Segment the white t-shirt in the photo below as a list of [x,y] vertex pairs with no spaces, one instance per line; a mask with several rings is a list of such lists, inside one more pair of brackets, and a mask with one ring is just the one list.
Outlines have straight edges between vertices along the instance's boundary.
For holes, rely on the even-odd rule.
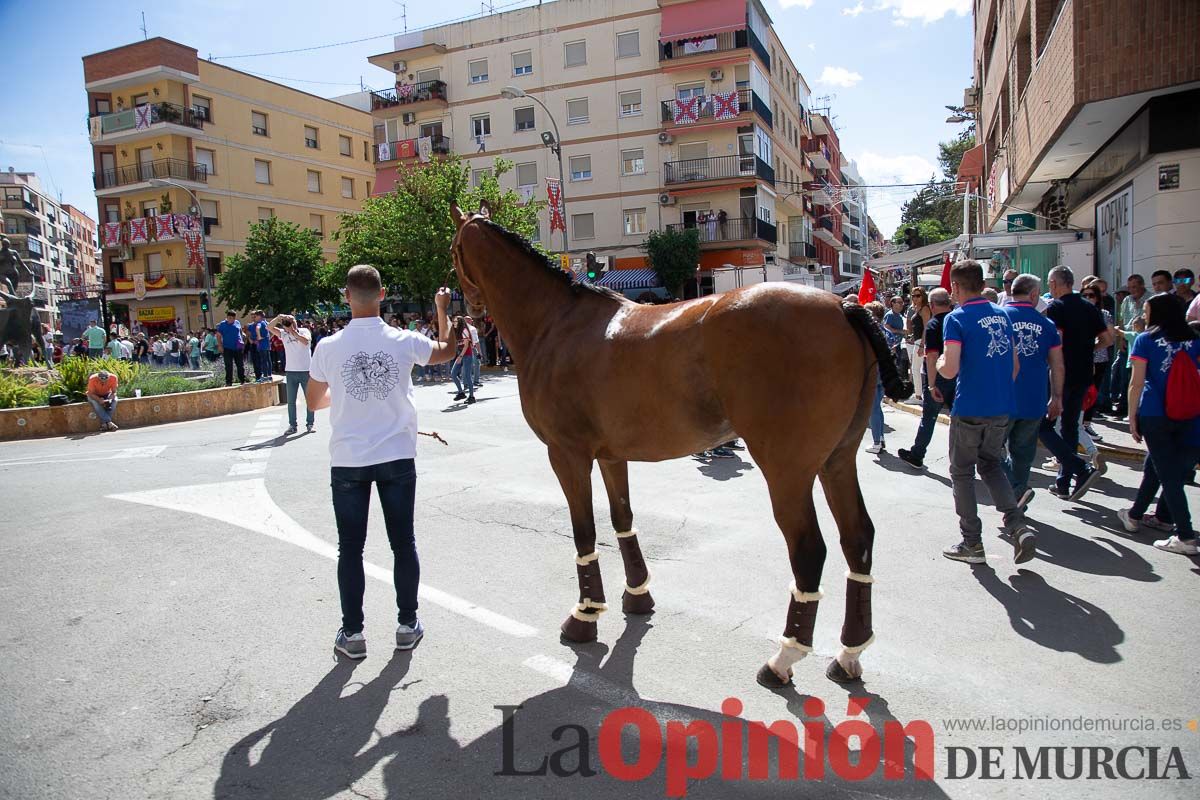
[[311,341],[311,330],[297,324],[295,330],[304,330],[308,337],[306,341],[290,333],[288,328],[280,327],[285,353],[285,371],[290,372],[308,371],[310,368],[312,353],[310,345]]
[[472,341],[473,347],[473,352],[478,356],[480,353],[480,341],[477,329],[474,325],[468,325],[468,327]]
[[309,370],[312,378],[329,384],[331,395],[331,424],[330,453],[332,467],[361,467],[416,457],[417,416],[414,404],[411,371],[414,364],[426,366],[433,352],[433,342],[413,332],[392,328],[378,317],[352,319],[346,328],[321,340],[312,355]]

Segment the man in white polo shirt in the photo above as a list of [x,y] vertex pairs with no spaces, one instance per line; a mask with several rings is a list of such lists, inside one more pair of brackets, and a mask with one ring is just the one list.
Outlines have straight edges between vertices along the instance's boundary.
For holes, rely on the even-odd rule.
[[[311,358],[311,331],[298,323],[294,316],[282,313],[266,324],[269,332],[283,342],[285,354],[285,370],[286,392],[289,422],[285,435],[294,435],[298,429],[297,406],[297,395],[301,389],[307,391]],[[313,433],[316,411],[309,405],[306,410],[306,433]]]
[[337,573],[343,623],[335,639],[335,650],[353,659],[365,658],[363,601],[365,586],[363,559],[372,482],[376,485],[394,558],[393,576],[398,610],[396,649],[411,650],[423,636],[423,627],[417,616],[419,565],[414,536],[416,417],[411,380],[412,366],[443,363],[454,359],[456,349],[446,312],[451,292],[444,287],[435,295],[440,335],[436,342],[413,332],[388,326],[380,316],[380,303],[385,294],[377,269],[361,264],[350,269],[343,292],[353,315],[348,327],[320,340],[312,356],[306,398],[310,411],[330,407],[331,486],[339,544]]

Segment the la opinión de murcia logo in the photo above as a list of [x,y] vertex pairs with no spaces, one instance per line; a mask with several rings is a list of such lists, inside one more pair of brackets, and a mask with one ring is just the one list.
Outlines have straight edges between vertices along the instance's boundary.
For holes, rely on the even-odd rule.
[[[849,697],[846,720],[831,727],[824,718],[826,707],[820,699],[809,697],[802,707],[808,721],[779,720],[770,723],[740,719],[744,704],[736,698],[727,698],[721,705],[722,720],[661,721],[647,709],[635,706],[620,707],[607,714],[598,728],[596,753],[601,771],[615,779],[631,782],[646,781],[663,766],[665,797],[684,798],[690,781],[712,779],[725,781],[824,780],[831,776],[852,783],[881,777],[886,780],[934,780],[936,737],[929,722],[887,720],[878,728],[861,716],[870,704],[870,697]],[[1120,747],[1096,746],[949,746],[945,748],[945,780],[1144,780],[1191,779],[1179,748],[1139,744]],[[592,735],[585,726],[565,723],[552,730],[548,751],[533,758],[523,752],[518,765],[516,727],[521,705],[495,705],[502,715],[502,767],[493,774],[504,777],[554,776],[560,778],[591,778],[600,773],[593,767]],[[628,760],[621,746],[625,735],[636,737],[636,754]],[[1196,721],[1163,726],[1162,731],[1196,730]],[[947,724],[947,729],[980,730],[979,725]],[[1126,730],[1149,730],[1127,725]]]

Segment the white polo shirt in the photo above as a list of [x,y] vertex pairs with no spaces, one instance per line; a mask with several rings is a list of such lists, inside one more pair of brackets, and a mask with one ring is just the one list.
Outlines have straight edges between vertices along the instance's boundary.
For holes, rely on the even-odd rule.
[[312,355],[309,370],[311,378],[329,384],[331,395],[330,421],[331,425],[330,454],[332,467],[362,467],[416,457],[417,416],[413,398],[411,372],[413,365],[427,365],[433,351],[433,341],[414,332],[390,327],[379,317],[352,319],[345,329],[321,340]]

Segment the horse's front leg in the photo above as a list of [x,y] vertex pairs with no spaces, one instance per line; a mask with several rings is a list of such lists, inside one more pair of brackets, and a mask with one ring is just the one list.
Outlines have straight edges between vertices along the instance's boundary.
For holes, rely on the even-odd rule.
[[626,579],[622,600],[623,612],[634,614],[648,614],[653,612],[654,601],[649,591],[650,575],[639,545],[637,531],[633,526],[633,517],[629,498],[628,461],[599,461],[610,504],[610,513],[623,561]]
[[571,642],[589,642],[597,639],[597,623],[600,613],[607,610],[595,542],[596,538],[592,504],[591,475],[592,457],[552,446],[549,451],[550,461],[568,502],[576,551],[576,567],[579,585],[579,600],[561,627],[562,637]]

